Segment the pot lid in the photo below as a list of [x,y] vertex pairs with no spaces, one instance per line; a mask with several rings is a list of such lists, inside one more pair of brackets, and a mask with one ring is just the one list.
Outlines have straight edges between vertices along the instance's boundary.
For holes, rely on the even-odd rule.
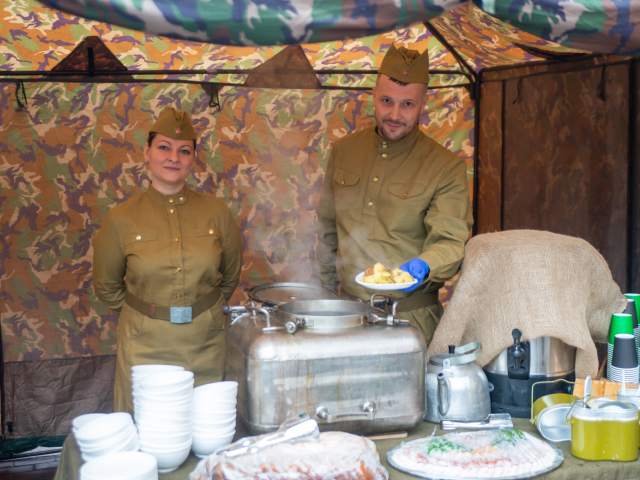
[[443,366],[463,365],[473,363],[475,361],[480,350],[480,342],[473,342],[462,346],[449,346],[449,353],[436,354],[429,358],[429,363],[434,365]]
[[319,299],[331,299],[336,298],[336,294],[329,290],[317,285],[303,283],[285,282],[265,284],[253,287],[247,292],[250,299],[268,306],[277,306],[298,300]]

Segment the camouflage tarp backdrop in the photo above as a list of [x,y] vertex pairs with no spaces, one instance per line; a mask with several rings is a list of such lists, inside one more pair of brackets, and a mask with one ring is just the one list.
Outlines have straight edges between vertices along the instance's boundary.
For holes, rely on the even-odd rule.
[[[314,249],[314,212],[330,142],[372,121],[372,97],[366,92],[224,88],[220,95],[222,111],[215,114],[204,91],[197,86],[175,85],[26,83],[27,107],[21,111],[17,108],[14,85],[6,84],[0,89],[0,152],[3,247],[0,260],[2,288],[2,331],[5,362],[109,354],[114,352],[115,318],[94,298],[91,286],[91,240],[105,211],[146,181],[141,152],[154,114],[168,104],[191,111],[199,134],[199,155],[191,185],[224,198],[237,216],[243,232],[245,247],[241,288],[276,280],[309,280]],[[49,70],[86,36],[98,34],[128,68],[208,68],[221,65],[247,69],[271,57],[279,48],[216,47],[157,38],[65,15],[28,0],[5,5],[0,31],[2,68]],[[433,90],[422,122],[428,133],[472,164],[473,111],[467,90],[460,88]],[[311,61],[317,61],[317,68],[376,68],[391,40],[411,35],[417,48],[426,48],[426,31],[422,28],[333,45],[311,45],[308,50]]]
[[[365,91],[225,88],[220,91],[221,112],[209,107],[209,96],[196,84],[83,84],[25,83],[26,105],[20,110],[14,83],[0,85],[0,268],[1,296],[0,317],[4,362],[4,429],[13,421],[11,436],[65,434],[73,414],[109,408],[116,317],[94,298],[91,283],[91,240],[105,211],[147,183],[141,152],[154,115],[167,105],[191,111],[200,136],[198,159],[191,185],[224,198],[241,224],[245,245],[241,285],[233,301],[243,302],[243,289],[269,281],[309,281],[315,245],[315,209],[329,147],[332,141],[373,122],[371,95]],[[50,70],[87,36],[97,35],[128,69],[205,69],[211,73],[197,78],[242,83],[243,75],[213,75],[216,68],[250,69],[273,57],[284,47],[237,47],[179,41],[91,21],[51,9],[33,0],[0,0],[0,70]],[[518,44],[562,52],[569,51],[494,20],[468,4],[436,18],[433,23],[474,70],[545,61],[514,45]],[[416,25],[396,31],[354,40],[302,45],[313,69],[376,69],[392,41],[429,51],[433,70],[460,70],[457,60],[423,25]],[[469,183],[473,187],[474,105],[466,87],[431,89],[421,123],[426,132],[467,162]],[[342,75],[322,79],[330,84],[372,86],[375,75]],[[432,87],[461,83],[462,76],[432,75]]]

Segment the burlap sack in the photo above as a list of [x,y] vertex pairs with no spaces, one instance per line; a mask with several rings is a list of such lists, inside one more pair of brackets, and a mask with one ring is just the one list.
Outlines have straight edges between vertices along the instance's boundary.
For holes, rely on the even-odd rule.
[[605,342],[611,314],[625,309],[625,298],[613,279],[605,259],[587,242],[579,238],[533,230],[512,230],[501,232],[477,235],[468,242],[460,279],[428,349],[428,355],[445,352],[449,344],[459,345],[474,341],[481,341],[482,351],[477,362],[484,366],[503,350],[513,344],[511,332],[515,327],[522,331],[524,340],[544,336],[554,337],[576,347],[576,376],[597,375],[598,361],[594,339]]

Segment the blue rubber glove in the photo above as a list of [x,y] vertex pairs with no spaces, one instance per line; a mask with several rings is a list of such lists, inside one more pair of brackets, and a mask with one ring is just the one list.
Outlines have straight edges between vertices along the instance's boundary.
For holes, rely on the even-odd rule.
[[423,281],[428,277],[430,270],[429,264],[423,260],[419,258],[414,258],[399,266],[400,269],[405,271],[417,279],[417,282],[413,285],[402,290],[403,292],[410,293],[414,291],[419,288]]

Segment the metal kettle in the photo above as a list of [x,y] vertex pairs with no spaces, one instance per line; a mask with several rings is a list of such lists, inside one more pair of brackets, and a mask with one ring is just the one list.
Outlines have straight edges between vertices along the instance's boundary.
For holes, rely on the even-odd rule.
[[444,420],[469,421],[480,421],[486,419],[491,412],[490,395],[490,385],[483,370],[475,361],[480,350],[480,345],[477,341],[458,347],[449,345],[449,353],[434,355],[429,359],[426,376],[426,409],[425,420],[432,422],[440,422]]

